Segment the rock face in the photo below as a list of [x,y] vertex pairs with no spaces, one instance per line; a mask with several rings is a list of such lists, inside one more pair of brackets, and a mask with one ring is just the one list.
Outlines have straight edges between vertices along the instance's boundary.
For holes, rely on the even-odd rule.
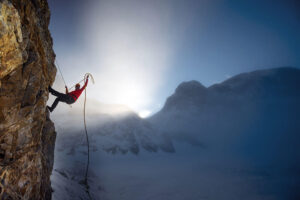
[[54,125],[50,120],[48,116],[45,108],[48,97],[48,92],[47,87],[54,82],[56,71],[54,63],[55,55],[52,48],[52,40],[48,28],[50,16],[47,0],[0,0],[0,199],[51,199],[51,191],[50,176],[53,164],[54,148],[56,135]]

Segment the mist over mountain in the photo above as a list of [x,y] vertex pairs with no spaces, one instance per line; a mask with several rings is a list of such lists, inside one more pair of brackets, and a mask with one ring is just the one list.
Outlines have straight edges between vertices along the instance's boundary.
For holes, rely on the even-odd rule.
[[[250,199],[295,199],[300,195],[295,188],[299,185],[300,153],[300,70],[290,67],[283,67],[240,74],[218,84],[213,85],[207,88],[197,81],[190,81],[181,83],[167,100],[162,110],[151,117],[143,120],[130,110],[123,115],[118,115],[95,113],[87,118],[93,159],[91,192],[93,196],[105,199],[117,199],[122,197],[117,195],[120,188],[127,188],[124,199],[137,199],[141,198],[139,191],[145,191],[144,195],[148,195],[149,199],[166,199],[161,191],[169,192],[168,198],[177,199],[198,199],[203,195],[213,199],[240,199],[246,196]],[[85,146],[82,129],[78,128],[76,123],[75,127],[64,127],[58,128],[57,155],[53,179],[56,184],[56,200],[63,193],[58,187],[67,181],[71,185],[77,185],[79,192],[81,187],[78,183],[80,175],[78,170],[70,170],[70,163],[75,163],[79,166],[84,166]],[[159,190],[152,185],[154,179],[156,183],[162,176],[164,180]],[[220,187],[225,188],[217,194],[206,192]],[[109,163],[107,168],[101,166],[99,159],[103,159]],[[170,188],[170,180],[175,172],[177,179]],[[184,163],[188,163],[189,167],[196,170],[191,173],[186,170],[187,166],[183,167]],[[262,191],[257,188],[259,184],[263,184],[267,187]],[[85,194],[81,192],[71,197],[79,196],[83,199]],[[107,188],[106,192],[98,189],[103,187]],[[114,183],[114,178],[118,179],[118,184]],[[75,114],[67,120],[76,118]],[[186,188],[186,184],[195,185]],[[100,177],[107,177],[104,181]],[[142,185],[149,185],[150,189]],[[206,184],[211,182],[210,187]]]
[[183,82],[177,87],[174,94],[168,98],[161,112],[166,112],[173,109],[185,109],[191,106],[198,106],[206,104],[214,104],[216,103],[223,104],[231,100],[233,104],[240,100],[242,103],[247,103],[252,100],[265,100],[268,98],[275,98],[274,100],[281,98],[299,98],[300,93],[299,89],[300,79],[300,69],[289,67],[278,68],[263,70],[259,70],[252,72],[239,74],[219,84],[215,84],[207,88],[197,81]]
[[229,79],[221,83],[206,88],[196,81],[185,82],[179,85],[174,94],[168,98],[162,110],[150,118],[149,121],[169,136],[174,138],[180,141],[185,140],[193,143],[198,140],[203,144],[208,146],[213,144],[224,150],[229,150],[233,153],[239,153],[243,156],[247,155],[246,159],[251,159],[255,160],[259,159],[263,162],[274,161],[282,162],[284,160],[291,158],[289,161],[299,163],[299,141],[300,119],[297,117],[300,112],[300,70],[289,67],[283,67],[274,69],[262,70],[240,74]]

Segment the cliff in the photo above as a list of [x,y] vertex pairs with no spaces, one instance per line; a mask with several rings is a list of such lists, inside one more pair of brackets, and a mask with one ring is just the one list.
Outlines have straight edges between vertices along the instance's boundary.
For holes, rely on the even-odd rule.
[[53,165],[54,147],[56,135],[54,125],[47,116],[46,105],[48,97],[47,87],[54,82],[56,71],[54,63],[55,55],[52,48],[52,39],[48,28],[50,16],[47,0],[0,0],[0,199],[51,199],[51,191],[50,176]]

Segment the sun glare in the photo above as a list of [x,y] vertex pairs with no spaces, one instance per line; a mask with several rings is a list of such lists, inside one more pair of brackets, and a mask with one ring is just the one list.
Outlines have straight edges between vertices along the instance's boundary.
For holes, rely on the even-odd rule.
[[150,116],[151,112],[152,111],[147,110],[143,110],[138,113],[138,114],[141,118],[145,118],[149,116]]
[[[171,66],[171,58],[174,50],[173,43],[169,39],[169,22],[167,17],[166,11],[155,3],[150,3],[146,10],[140,10],[140,1],[129,1],[123,4],[122,0],[118,1],[108,1],[100,2],[96,1],[83,19],[84,23],[82,37],[86,46],[87,52],[79,62],[84,61],[81,65],[85,66],[88,62],[88,67],[95,69],[94,75],[96,82],[94,89],[90,89],[90,97],[97,99],[103,103],[125,105],[135,112],[141,117],[146,117],[150,115],[149,109],[153,111],[153,105],[156,100],[157,91],[159,91],[166,80],[167,73]],[[74,54],[70,57],[74,61]],[[123,5],[127,5],[125,11]]]

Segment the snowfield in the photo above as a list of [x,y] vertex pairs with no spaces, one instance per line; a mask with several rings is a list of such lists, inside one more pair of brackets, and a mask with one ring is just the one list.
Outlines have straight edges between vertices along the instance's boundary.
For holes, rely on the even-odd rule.
[[[162,110],[148,119],[142,119],[129,110],[126,114],[113,114],[94,109],[107,107],[99,104],[86,108],[90,112],[87,117],[90,146],[89,192],[93,199],[110,200],[249,200],[295,200],[300,198],[300,70],[288,67],[263,70],[241,74],[219,84],[206,88],[196,81],[185,82],[179,85],[173,95],[168,98]],[[87,152],[83,127],[82,114],[74,109],[66,114],[58,113],[51,116],[56,126],[57,134],[54,169],[51,177],[54,200],[89,199],[85,188],[80,182],[84,177],[87,158]]]

